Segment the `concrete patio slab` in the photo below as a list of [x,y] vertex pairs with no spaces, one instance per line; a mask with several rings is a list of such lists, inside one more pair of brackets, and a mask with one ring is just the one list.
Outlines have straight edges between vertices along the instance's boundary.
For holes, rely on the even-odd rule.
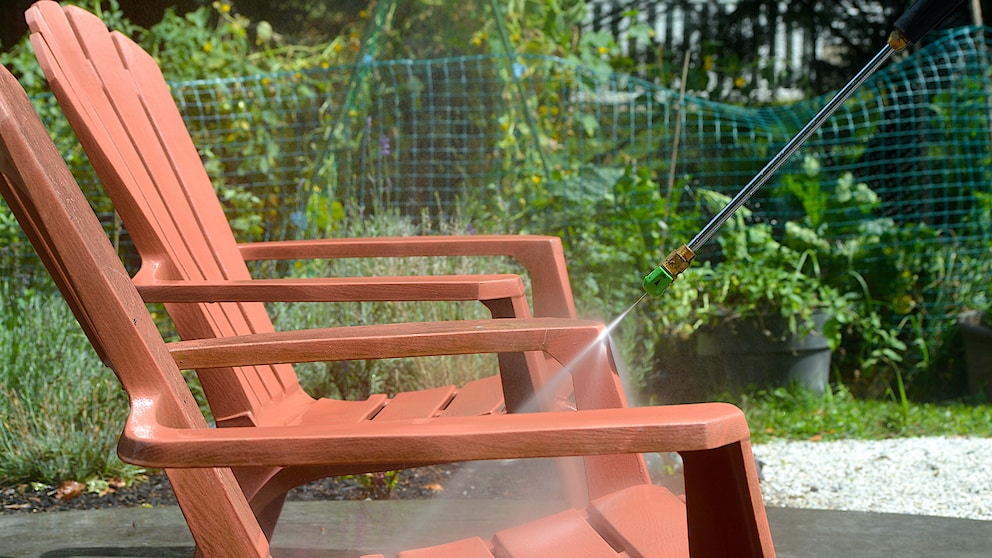
[[[349,501],[288,503],[274,541],[274,557],[354,558],[368,551],[385,551],[433,544],[472,535],[490,535],[497,530],[550,513],[561,505],[551,501],[441,499],[433,501],[400,500],[392,501]],[[936,556],[959,558],[985,558],[992,555],[992,522],[921,516],[771,508],[768,513],[779,558],[928,558]],[[185,558],[192,556],[192,541],[178,507],[165,507],[28,514],[0,516],[0,558],[72,558],[76,557]]]

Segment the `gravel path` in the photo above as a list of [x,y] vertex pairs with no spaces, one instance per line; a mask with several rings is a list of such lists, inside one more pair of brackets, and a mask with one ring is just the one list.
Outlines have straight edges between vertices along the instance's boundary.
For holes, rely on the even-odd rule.
[[965,438],[928,437],[870,441],[848,440],[824,442],[797,442],[777,441],[753,447],[755,457],[763,463],[761,488],[767,506],[779,507],[881,512],[992,520],[992,438]]
[[[773,507],[867,511],[965,518],[992,521],[992,438],[910,438],[875,441],[790,442],[778,441],[753,446],[755,457],[763,463],[761,488],[766,504]],[[398,499],[442,496],[460,498],[514,498],[546,491],[549,463],[521,460],[509,467],[503,462],[422,468],[402,472],[391,496]],[[161,473],[144,482],[103,493],[85,493],[76,497],[59,499],[51,486],[38,491],[27,484],[0,488],[0,514],[149,505],[158,506],[174,503],[171,488]],[[362,499],[373,495],[353,478],[321,480],[295,489],[290,495],[290,500],[325,500]],[[679,461],[672,455],[670,465],[678,469]],[[654,463],[652,468],[661,468],[663,463]]]

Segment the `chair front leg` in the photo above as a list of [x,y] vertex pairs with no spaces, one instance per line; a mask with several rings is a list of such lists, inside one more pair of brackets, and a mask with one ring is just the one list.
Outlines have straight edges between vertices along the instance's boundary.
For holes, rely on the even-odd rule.
[[269,543],[231,470],[218,468],[208,469],[165,469],[196,545],[196,555],[213,558],[271,558]]
[[771,558],[775,556],[769,527],[760,491],[755,462],[749,440],[739,442],[711,450],[680,452],[683,458],[690,551],[694,558],[714,558],[732,556],[747,558]]

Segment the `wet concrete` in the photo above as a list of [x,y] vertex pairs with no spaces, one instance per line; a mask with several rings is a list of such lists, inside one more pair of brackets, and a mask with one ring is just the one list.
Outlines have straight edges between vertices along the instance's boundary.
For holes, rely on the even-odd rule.
[[[473,535],[490,536],[494,531],[553,512],[557,504],[547,501],[497,500],[493,501],[447,499],[435,501],[308,502],[288,504],[273,542],[275,557],[353,558],[365,552],[424,546]],[[905,515],[785,509],[769,508],[768,512],[778,556],[782,558],[918,558],[939,556],[972,558],[992,556],[992,522]],[[150,509],[127,509],[0,516],[0,557],[67,558],[75,557],[186,558],[192,556],[192,540],[177,507]]]

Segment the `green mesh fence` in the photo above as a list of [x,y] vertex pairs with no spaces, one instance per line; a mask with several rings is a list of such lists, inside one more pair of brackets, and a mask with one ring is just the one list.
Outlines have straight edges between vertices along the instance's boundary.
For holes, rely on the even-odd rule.
[[[604,246],[622,243],[651,262],[684,241],[709,214],[697,195],[704,189],[734,194],[827,100],[819,98],[785,106],[750,108],[718,104],[626,76],[597,73],[559,58],[491,56],[377,62],[294,73],[172,84],[176,100],[240,237],[246,240],[348,234],[344,217],[391,211],[417,218],[458,215],[479,232],[528,232],[599,236]],[[885,292],[901,288],[928,317],[942,317],[961,306],[965,282],[977,280],[988,266],[990,239],[990,110],[989,43],[983,28],[963,28],[947,33],[873,77],[751,202],[755,218],[776,224],[785,235],[787,221],[812,212],[826,237],[838,242],[867,223],[876,228],[873,251],[862,257],[866,277],[884,278],[896,272],[911,275],[872,287]],[[5,212],[1,220],[5,273],[23,275],[17,247]],[[66,149],[85,188],[98,190],[76,151]],[[114,231],[108,203],[94,193],[95,204]],[[625,272],[635,281],[646,270],[637,263]],[[63,125],[49,118],[49,125],[65,138]],[[711,248],[700,257],[719,257]]]

